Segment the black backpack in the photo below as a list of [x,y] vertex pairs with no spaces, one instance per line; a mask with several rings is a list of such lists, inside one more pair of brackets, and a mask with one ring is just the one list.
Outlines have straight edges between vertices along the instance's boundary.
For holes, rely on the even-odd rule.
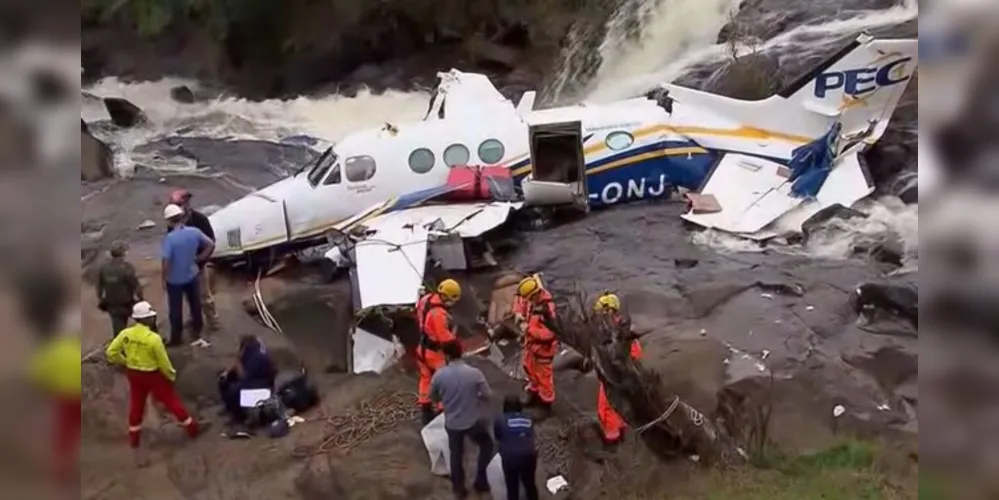
[[278,385],[277,395],[283,405],[299,414],[311,409],[319,403],[319,393],[315,386],[308,382],[306,371],[304,370],[292,376]]

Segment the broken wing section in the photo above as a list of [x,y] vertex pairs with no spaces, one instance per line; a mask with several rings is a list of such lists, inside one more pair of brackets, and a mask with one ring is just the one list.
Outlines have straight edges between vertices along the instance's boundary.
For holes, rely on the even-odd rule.
[[761,230],[782,215],[802,203],[803,199],[792,196],[789,169],[780,163],[746,155],[729,153],[724,155],[697,196],[688,197],[693,202],[689,211],[681,217],[703,227],[749,236]]
[[717,229],[752,239],[760,240],[788,232],[797,232],[808,218],[823,209],[835,205],[850,206],[873,193],[874,185],[859,155],[865,134],[848,139],[847,150],[837,155],[841,126],[837,123],[824,135],[794,150],[791,158],[786,164],[742,154],[725,154],[698,194],[687,196],[691,201],[691,208],[682,218],[704,227]]
[[363,220],[355,232],[361,233],[353,249],[353,265],[352,276],[357,308],[363,310],[378,306],[407,305],[415,304],[424,281],[427,258],[430,254],[442,255],[447,252],[435,252],[434,247],[439,241],[442,245],[456,237],[463,239],[478,237],[506,222],[513,211],[520,207],[521,203],[494,202],[444,205],[428,205],[392,212]]
[[351,273],[353,285],[360,309],[384,305],[404,305],[416,302],[424,273],[428,244],[428,231],[418,227],[409,228],[381,225],[373,233],[368,235],[354,246],[354,268]]

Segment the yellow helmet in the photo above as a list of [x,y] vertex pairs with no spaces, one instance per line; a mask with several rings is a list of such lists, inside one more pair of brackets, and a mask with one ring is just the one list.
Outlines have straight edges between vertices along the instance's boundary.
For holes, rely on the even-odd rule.
[[597,311],[620,311],[621,305],[620,299],[616,294],[610,293],[605,293],[596,300],[593,308]]
[[517,290],[517,295],[524,298],[529,298],[537,293],[542,289],[537,279],[532,276],[529,276],[521,281],[518,285]]
[[461,288],[458,282],[452,279],[446,279],[439,284],[437,290],[438,294],[446,301],[453,302],[457,302],[461,296]]

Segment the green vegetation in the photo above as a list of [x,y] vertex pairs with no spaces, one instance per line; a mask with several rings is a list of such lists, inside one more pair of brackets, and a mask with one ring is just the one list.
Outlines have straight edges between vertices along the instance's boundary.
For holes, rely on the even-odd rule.
[[[850,441],[816,454],[797,457],[791,457],[776,453],[752,460],[756,466],[722,471],[713,471],[706,477],[696,481],[696,493],[687,498],[716,500],[899,500],[916,498],[915,477],[896,477],[899,471],[893,474],[879,466],[882,450],[872,443]],[[940,498],[936,497],[923,497],[920,490],[920,498]]]

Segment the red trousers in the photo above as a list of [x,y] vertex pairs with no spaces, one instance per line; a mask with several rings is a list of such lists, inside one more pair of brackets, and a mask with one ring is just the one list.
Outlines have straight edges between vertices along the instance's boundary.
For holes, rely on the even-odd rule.
[[191,437],[196,436],[198,431],[197,422],[190,416],[177,395],[174,389],[173,383],[158,371],[152,372],[145,372],[128,369],[127,374],[130,390],[129,415],[129,436],[130,444],[134,449],[139,445],[146,404],[149,396],[161,404],[183,424]]
[[604,385],[601,383],[599,387],[597,405],[597,413],[600,426],[606,441],[613,442],[621,438],[621,432],[626,426],[624,420],[610,404],[607,398]]
[[61,483],[76,482],[73,474],[77,460],[77,454],[81,432],[81,401],[79,397],[58,397],[55,402],[54,458],[57,480]]
[[430,394],[430,388],[432,376],[435,372],[446,364],[445,356],[441,352],[426,349],[422,349],[418,347],[416,356],[420,374],[418,389],[418,404],[422,405],[431,403]]
[[528,382],[526,389],[528,392],[536,394],[543,403],[552,404],[555,400],[555,394],[554,375],[552,363],[553,359],[546,356],[539,356],[526,347],[523,352],[522,366],[523,366]]

